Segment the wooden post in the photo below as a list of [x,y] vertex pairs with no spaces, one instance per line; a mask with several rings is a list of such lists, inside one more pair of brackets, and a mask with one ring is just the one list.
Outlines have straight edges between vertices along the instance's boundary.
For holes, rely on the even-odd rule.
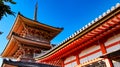
[[79,57],[78,53],[76,56],[76,61],[78,66],[80,64]]
[[64,67],[64,60],[62,60],[62,67]]
[[[102,54],[106,54],[107,52],[104,42],[99,42],[101,48]],[[110,67],[114,67],[111,59],[107,58],[104,59],[108,60],[109,65]]]

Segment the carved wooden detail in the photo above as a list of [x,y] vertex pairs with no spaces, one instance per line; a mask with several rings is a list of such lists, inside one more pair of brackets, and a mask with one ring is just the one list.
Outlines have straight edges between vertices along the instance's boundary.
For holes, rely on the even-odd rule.
[[13,58],[18,58],[20,61],[20,58],[26,58],[27,60],[27,57],[30,61],[31,57],[33,61],[34,54],[40,54],[41,53],[41,49],[39,48],[27,46],[23,44],[19,44],[19,48],[13,56],[15,57]]
[[26,25],[26,27],[24,27],[18,35],[24,38],[25,38],[36,41],[40,42],[49,43],[50,43],[51,38],[55,35],[55,33],[48,31],[47,31],[40,29],[33,28]]
[[[33,41],[40,42],[44,44],[44,43],[49,45],[50,43],[51,38],[55,36],[54,35],[57,33],[53,33],[53,31],[46,30],[42,28],[39,27],[39,28],[35,26],[29,26],[26,24],[22,23],[20,30],[18,28],[19,32],[20,33],[14,32],[12,33],[15,35],[21,37],[25,39],[32,40]],[[26,60],[28,59],[31,60],[29,59],[33,60],[33,57],[38,55],[42,53],[45,53],[47,49],[42,48],[37,46],[38,45],[30,45],[26,43],[23,44],[22,42],[19,42],[18,46],[19,48],[15,53],[15,54],[13,55],[15,59],[16,58],[20,59],[20,62],[22,58],[23,60],[26,59]]]
[[34,34],[34,36],[39,35],[40,37],[41,38],[49,41],[50,40],[53,35],[54,37],[54,34],[56,34],[51,31],[45,30],[41,28],[37,29],[39,28],[35,28],[27,25],[26,26],[30,34]]
[[24,37],[26,37],[27,33],[27,31],[23,28],[20,34],[19,35],[19,36]]

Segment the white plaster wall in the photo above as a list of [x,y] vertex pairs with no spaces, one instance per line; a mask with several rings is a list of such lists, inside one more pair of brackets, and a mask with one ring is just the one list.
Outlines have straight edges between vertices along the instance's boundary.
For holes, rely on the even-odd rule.
[[76,61],[71,63],[71,67],[75,67],[77,65]]
[[88,60],[92,60],[101,56],[102,56],[102,52],[100,52],[102,51],[98,52],[89,56],[88,55]]
[[80,62],[81,64],[88,61],[88,57],[87,57],[80,59]]
[[116,34],[118,35],[115,35],[107,40],[105,43],[105,46],[107,46],[115,42],[120,41],[120,34]]
[[[114,43],[120,41],[120,34],[116,34],[118,35],[115,35],[107,40],[105,43],[105,46],[109,46],[109,45]],[[120,49],[120,43],[118,44],[117,44],[114,46],[107,48],[107,53],[109,53],[117,50]]]
[[66,59],[64,62],[65,63],[69,62],[76,59],[76,57],[75,56],[71,56],[67,58]]
[[101,48],[100,47],[99,45],[95,45],[93,46],[88,48],[82,51],[79,55],[79,57],[83,56],[92,52]]
[[100,51],[96,53],[95,53],[84,58],[82,58],[80,59],[80,63],[83,63],[94,59],[97,58],[102,55],[102,52]]
[[65,65],[65,67],[74,67],[78,64],[76,62],[72,62],[72,63]]
[[68,64],[63,67],[71,67],[71,64]]
[[114,61],[113,62],[114,67],[120,67],[120,62]]
[[107,53],[109,53],[120,49],[120,44],[118,44],[109,48],[107,48]]

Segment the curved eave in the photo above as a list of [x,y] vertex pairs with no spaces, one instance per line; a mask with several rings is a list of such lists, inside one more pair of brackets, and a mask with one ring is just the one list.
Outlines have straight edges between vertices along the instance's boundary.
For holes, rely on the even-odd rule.
[[[44,24],[40,22],[30,19],[26,17],[19,13],[17,14],[20,16],[22,17],[20,18],[27,20],[25,21],[30,21],[28,22],[24,22],[27,23],[33,24],[45,27],[50,29],[57,30],[61,31],[63,28],[54,27],[49,25]],[[24,20],[23,19],[23,21],[24,21]]]
[[27,18],[24,16],[20,14],[18,15],[20,15],[20,19],[24,22],[24,24],[28,25],[32,27],[37,27],[35,28],[41,29],[47,32],[48,31],[49,32],[53,32],[48,34],[52,35],[50,34],[54,33],[54,35],[49,39],[51,40],[60,33],[63,29],[64,28],[59,28],[48,25],[42,23],[34,20],[28,19],[30,18]]
[[63,30],[63,28],[59,28],[51,26],[41,23],[37,21],[32,20],[28,18],[27,18],[21,14],[19,12],[17,16],[17,17],[13,26],[8,36],[7,37],[9,40],[10,38],[12,33],[15,29],[16,28],[21,24],[19,23],[22,23],[30,25],[36,27],[41,28],[48,31],[53,31],[51,32],[55,33],[53,37],[50,39],[52,39]]
[[50,44],[46,44],[41,42],[39,42],[32,40],[24,38],[17,36],[13,35],[14,38],[19,42],[24,43],[22,44],[27,44],[31,46],[34,46],[39,48],[50,49],[51,48]]
[[18,47],[18,45],[16,45],[17,43],[13,37],[11,37],[11,38],[3,51],[1,55],[2,57],[13,58],[13,56],[12,55],[17,51]]
[[21,24],[19,24],[20,22],[20,17],[18,12],[17,18],[16,18],[11,30],[10,31],[7,37],[7,39],[10,39],[12,35],[12,33],[15,29],[16,27],[16,29],[20,26],[17,26]]
[[34,41],[27,39],[14,35],[12,35],[12,36],[5,48],[1,55],[3,57],[9,57],[7,58],[12,57],[13,53],[14,55],[15,53],[19,47],[18,44],[19,46],[18,42],[21,42],[25,44],[29,44],[29,46],[32,46],[37,47],[43,49],[50,49],[51,48],[50,44],[41,43],[41,42]]
[[[61,50],[62,48],[65,49],[67,48],[63,48],[66,46],[79,38],[80,38],[86,34],[91,31],[105,22],[116,15],[120,13],[120,5],[118,6],[114,9],[112,10],[104,16],[95,22],[90,25],[86,28],[84,29],[80,32],[78,32],[80,33],[76,35],[72,37],[71,37],[67,40],[61,44],[52,49],[44,54],[40,56],[38,56],[37,55],[36,60],[42,60],[40,59],[44,60],[47,56],[47,58],[51,56],[51,55],[56,53],[56,52]],[[71,45],[73,45],[72,43]]]

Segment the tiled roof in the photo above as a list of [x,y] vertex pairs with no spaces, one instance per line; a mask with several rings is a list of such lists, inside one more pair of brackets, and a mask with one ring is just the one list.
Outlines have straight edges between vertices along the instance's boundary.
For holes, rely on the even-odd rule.
[[96,18],[86,25],[80,29],[78,31],[74,33],[63,41],[63,42],[62,41],[59,45],[65,42],[72,38],[73,38],[77,35],[81,33],[81,32],[85,30],[89,27],[94,24],[101,19],[110,13],[117,8],[120,7],[120,3],[117,3],[116,6],[112,6],[111,9],[109,9],[101,15],[98,16],[98,18]]
[[40,55],[36,57],[36,59],[40,57],[42,57],[52,52],[53,51],[55,52],[52,53],[56,52],[54,50],[55,50],[60,47],[63,46],[64,47],[67,45],[64,46],[62,45],[64,44],[71,40],[71,39],[76,37],[76,36],[80,34],[95,24],[99,22],[98,21],[102,19],[103,18],[104,18],[110,14],[115,10],[119,8],[120,7],[120,3],[115,4],[117,5],[110,7],[112,8],[108,10],[101,15],[98,16],[98,18],[96,18],[82,28],[77,31],[63,41],[59,44],[51,49],[45,53],[44,54],[40,54]]

